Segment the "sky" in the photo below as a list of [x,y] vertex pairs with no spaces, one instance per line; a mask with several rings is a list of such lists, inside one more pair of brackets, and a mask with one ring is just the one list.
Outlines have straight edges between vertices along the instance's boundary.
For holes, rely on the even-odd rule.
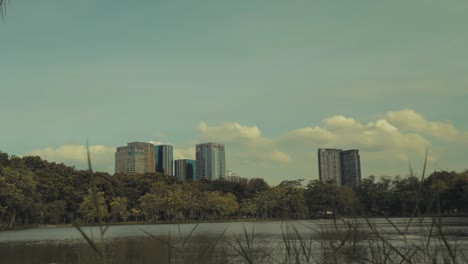
[[415,0],[411,1],[251,0],[227,1],[222,0],[168,1],[85,0],[75,1],[53,0],[10,0],[0,24],[0,151],[19,156],[37,155],[50,161],[61,162],[79,169],[85,168],[85,145],[88,140],[95,169],[113,173],[115,148],[134,141],[173,144],[175,158],[195,158],[195,144],[212,141],[226,144],[226,168],[246,178],[263,178],[271,184],[297,179],[318,180],[317,148],[360,149],[362,177],[408,175],[410,163],[416,173],[421,173],[426,148],[428,152],[428,170],[463,170],[468,168],[468,73],[468,1]]

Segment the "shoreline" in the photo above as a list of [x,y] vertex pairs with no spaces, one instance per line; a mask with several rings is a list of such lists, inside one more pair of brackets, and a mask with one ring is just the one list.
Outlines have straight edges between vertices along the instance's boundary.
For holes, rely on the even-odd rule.
[[[323,217],[319,218],[297,219],[284,219],[280,218],[260,219],[251,218],[241,219],[210,220],[199,221],[201,220],[193,221],[169,221],[143,222],[111,222],[103,223],[104,226],[119,226],[142,225],[166,225],[189,224],[212,223],[227,223],[234,222],[232,223],[245,222],[267,222],[290,221],[324,220],[332,220],[334,217]],[[15,231],[40,228],[40,229],[57,228],[61,228],[74,227],[73,223],[62,224],[44,224],[22,225],[16,225],[10,229],[6,226],[0,226],[0,232],[7,231]],[[363,219],[368,218],[366,219],[386,218],[382,217],[374,216],[376,217],[337,217],[337,220],[344,219],[355,219],[353,218]],[[467,218],[468,214],[461,215],[452,215],[442,216],[442,218]],[[80,223],[79,227],[87,227],[100,226],[96,223],[88,223],[86,224]],[[411,217],[399,216],[389,217],[387,219],[409,218]],[[421,216],[424,218],[428,218],[439,217],[429,215],[427,216]],[[414,217],[415,220],[419,217]]]
[[[146,222],[111,222],[103,223],[103,226],[119,226],[142,225],[168,225],[187,224],[210,223],[218,223],[241,222],[260,222],[283,221],[289,221],[308,220],[312,219],[283,219],[273,218],[271,219],[236,219],[214,220],[209,220],[199,221],[201,220],[193,221],[168,221]],[[11,228],[4,226],[0,226],[0,232],[5,231],[16,231],[30,229],[41,228],[58,228],[75,227],[71,222],[66,224],[45,224],[23,225],[16,225]],[[87,227],[100,226],[96,223],[89,223],[85,224],[80,222],[79,227]]]

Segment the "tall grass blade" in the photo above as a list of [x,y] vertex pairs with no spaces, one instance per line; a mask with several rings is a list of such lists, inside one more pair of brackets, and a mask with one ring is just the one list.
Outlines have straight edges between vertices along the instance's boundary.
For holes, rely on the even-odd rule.
[[386,239],[382,236],[376,228],[372,226],[368,218],[364,219],[367,221],[368,225],[373,231],[376,236],[383,242],[383,245],[387,246],[394,252],[398,255],[408,263],[413,263],[408,257],[394,246]]
[[234,237],[238,247],[236,247],[229,242],[228,243],[238,254],[242,256],[247,263],[252,264],[253,262],[250,255],[246,249],[245,248],[240,239],[236,236]]
[[188,235],[189,236],[186,236],[184,240],[183,244],[184,248],[186,244],[187,244],[195,230],[196,230],[199,224],[198,222],[192,229]]
[[197,257],[193,263],[205,263],[203,262],[197,262],[204,259],[205,256],[209,250],[213,250],[219,242],[224,235],[229,226],[225,226],[227,227],[223,230],[223,232],[218,235],[215,240],[214,240],[207,245]]
[[[443,231],[442,230],[442,220],[440,215],[439,214],[438,221],[438,228],[439,234],[444,244],[444,245],[448,252],[454,264],[455,262],[456,264],[456,258],[451,246],[450,245],[447,240]],[[440,209],[440,206],[439,207]]]
[[[414,217],[415,217],[416,213],[418,213],[418,216],[421,217],[420,211],[419,210],[421,198],[421,194],[422,192],[425,175],[426,168],[427,164],[428,153],[428,149],[426,148],[425,156],[424,160],[423,169],[416,198],[416,202],[415,207],[413,211],[405,229],[405,233],[407,232],[412,222]],[[411,167],[410,168],[411,176],[414,177]]]
[[96,210],[96,213],[100,230],[102,236],[104,233],[102,222],[102,213],[99,202],[98,197],[97,189],[92,168],[90,153],[89,149],[89,145],[88,141],[86,146],[87,150],[87,154],[88,170],[90,176],[91,182],[91,186],[93,202]]
[[96,254],[101,258],[103,258],[103,255],[99,248],[98,248],[94,242],[82,229],[77,222],[73,222],[73,226],[78,230],[81,235],[87,242]]

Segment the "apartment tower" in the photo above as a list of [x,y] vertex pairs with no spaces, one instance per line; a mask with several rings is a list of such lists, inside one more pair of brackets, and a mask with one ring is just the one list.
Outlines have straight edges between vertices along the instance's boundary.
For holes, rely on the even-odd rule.
[[341,159],[340,155],[341,151],[340,149],[318,149],[318,157],[319,175],[320,181],[324,182],[335,181],[336,184],[342,186],[341,173]]
[[319,176],[321,181],[324,182],[334,181],[337,185],[353,187],[359,185],[361,181],[361,171],[359,151],[356,149],[342,151],[341,149],[318,149],[318,156]]
[[361,173],[360,160],[359,151],[355,149],[350,150],[346,150],[341,152],[342,184],[346,186],[354,187],[359,185],[361,181]]
[[133,142],[127,144],[127,146],[118,147],[115,154],[115,173],[124,174],[141,174],[149,172],[155,172],[155,158],[154,145],[149,143],[139,142]]
[[225,176],[225,144],[209,143],[205,143],[196,145],[196,175],[197,179],[201,179],[214,180],[219,179]]

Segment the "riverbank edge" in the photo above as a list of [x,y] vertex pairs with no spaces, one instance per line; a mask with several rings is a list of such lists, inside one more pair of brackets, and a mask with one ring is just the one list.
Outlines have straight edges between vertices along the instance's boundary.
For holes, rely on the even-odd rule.
[[[248,223],[255,222],[267,222],[290,221],[318,220],[326,220],[333,219],[333,217],[322,217],[318,218],[292,219],[287,218],[285,219],[279,218],[259,219],[255,218],[237,219],[211,220],[206,220],[202,221],[198,220],[188,221],[161,221],[139,222],[110,222],[104,224],[107,226],[114,226],[147,225],[169,225],[188,224],[211,223],[227,223],[231,222],[235,223],[240,222],[244,222]],[[62,228],[73,227],[73,224],[45,224],[23,225],[16,225],[11,228],[0,226],[0,232],[5,231],[13,231],[29,229],[44,228]],[[467,218],[468,214],[463,214],[459,215],[450,215],[442,216],[442,218]],[[100,226],[96,223],[80,223],[80,227],[87,227]],[[370,217],[356,217],[357,218],[366,219],[383,218],[380,216],[374,216]],[[408,217],[396,216],[394,217],[387,217],[390,219],[407,218]],[[440,217],[434,215],[429,215],[421,217],[427,218]],[[353,219],[354,217],[339,217],[336,219]]]
[[[108,222],[103,224],[106,226],[114,226],[147,225],[167,225],[188,224],[211,223],[218,223],[241,222],[261,222],[284,221],[307,220],[312,220],[310,219],[280,219],[276,218],[268,219],[235,219],[213,220],[209,220],[199,221],[201,220],[193,221],[167,221],[127,222]],[[73,224],[45,224],[23,225],[16,225],[12,228],[0,226],[0,232],[5,231],[12,231],[29,229],[42,228],[58,228],[73,227]],[[99,223],[79,223],[80,227],[88,227],[99,226]]]

